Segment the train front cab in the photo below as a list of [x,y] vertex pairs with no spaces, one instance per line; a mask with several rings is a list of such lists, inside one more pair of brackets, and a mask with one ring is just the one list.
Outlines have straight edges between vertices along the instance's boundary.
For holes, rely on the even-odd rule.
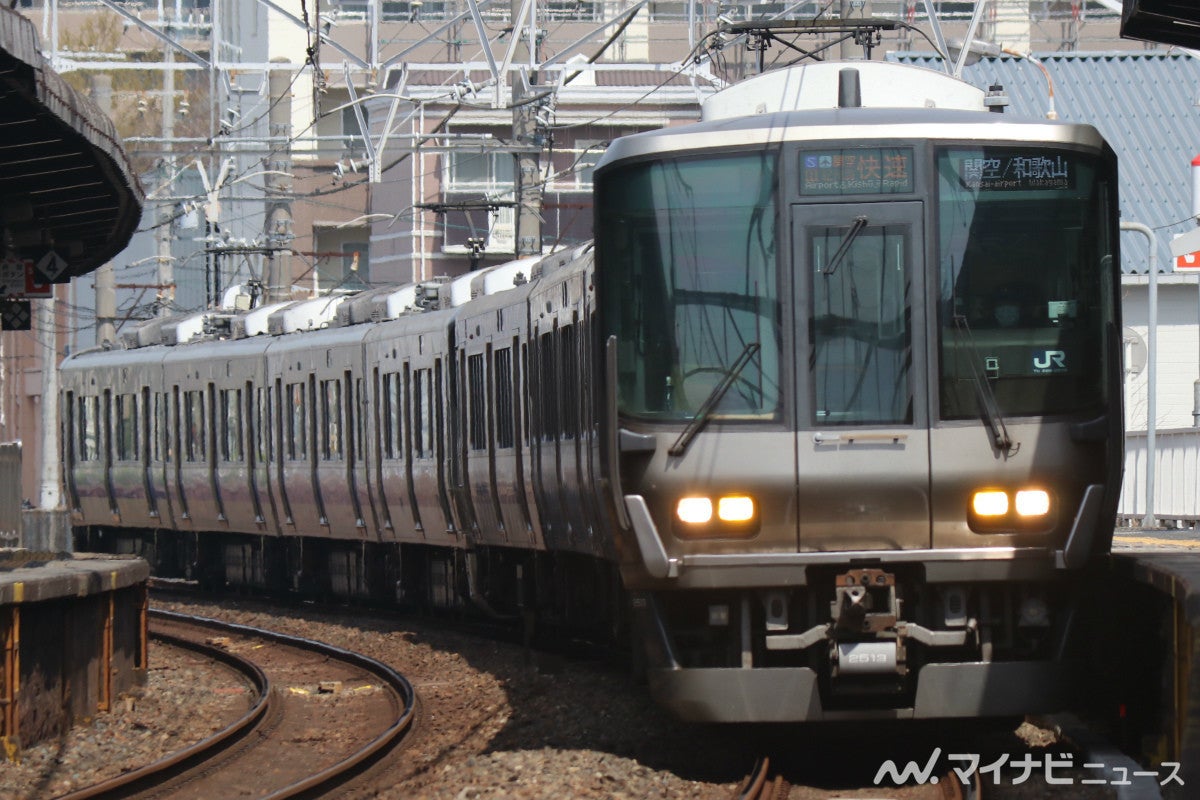
[[598,171],[597,278],[609,412],[605,424],[605,472],[623,528],[622,565],[648,655],[650,686],[660,701],[685,718],[707,721],[784,721],[874,717],[958,717],[1018,714],[1066,706],[1081,602],[1076,575],[1094,553],[1107,551],[1119,479],[1120,413],[1115,159],[1093,130],[1077,126],[1005,126],[1005,141],[984,114],[966,115],[937,139],[881,140],[886,114],[859,110],[768,119],[763,130],[825,130],[850,118],[874,124],[840,127],[841,137],[728,149],[697,125],[688,153],[653,143],[614,147]]

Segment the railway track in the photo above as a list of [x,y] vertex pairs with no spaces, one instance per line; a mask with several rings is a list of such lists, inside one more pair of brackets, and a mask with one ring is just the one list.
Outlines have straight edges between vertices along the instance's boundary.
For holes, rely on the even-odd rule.
[[787,800],[788,787],[780,774],[770,778],[770,761],[768,757],[761,757],[756,762],[749,775],[741,782],[735,796],[736,800]]
[[315,796],[343,784],[365,771],[400,742],[412,723],[415,695],[406,678],[374,659],[324,643],[232,623],[157,610],[151,612],[151,635],[165,644],[199,652],[235,670],[255,694],[243,716],[208,738],[145,767],[62,796],[58,800],[114,800],[118,798],[167,798],[259,797],[271,800]]
[[[788,800],[791,787],[781,774],[772,772],[769,757],[764,756],[758,758],[749,774],[741,781],[734,795],[734,800]],[[904,796],[910,800],[983,800],[982,787],[977,774],[974,780],[965,784],[955,771],[951,770],[925,786],[908,788]]]

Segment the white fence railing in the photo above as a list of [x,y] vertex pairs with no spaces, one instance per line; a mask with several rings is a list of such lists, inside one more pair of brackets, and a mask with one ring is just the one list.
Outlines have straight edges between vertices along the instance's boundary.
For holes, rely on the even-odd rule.
[[[1156,431],[1153,516],[1158,525],[1170,527],[1194,527],[1200,520],[1200,428],[1183,428]],[[1147,469],[1148,457],[1147,436],[1145,430],[1126,433],[1125,472],[1118,512],[1119,524],[1140,525],[1147,514]]]

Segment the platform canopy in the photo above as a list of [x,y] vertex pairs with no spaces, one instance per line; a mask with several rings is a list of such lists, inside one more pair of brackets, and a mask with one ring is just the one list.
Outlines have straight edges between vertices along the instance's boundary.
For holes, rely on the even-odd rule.
[[0,7],[0,235],[1,257],[11,264],[14,258],[35,264],[40,283],[61,283],[95,269],[123,249],[139,224],[144,195],[110,118],[53,70],[41,54],[35,25],[17,12]]

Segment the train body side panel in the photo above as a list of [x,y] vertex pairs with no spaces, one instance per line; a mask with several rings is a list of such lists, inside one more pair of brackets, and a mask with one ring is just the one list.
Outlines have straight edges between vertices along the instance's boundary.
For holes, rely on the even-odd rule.
[[277,441],[273,456],[277,479],[276,490],[285,508],[290,524],[284,526],[284,534],[311,536],[328,536],[328,527],[317,484],[315,442],[317,433],[314,409],[317,403],[315,368],[316,354],[313,349],[313,341],[302,332],[274,338],[267,351],[267,371],[275,380],[274,394],[275,410],[278,416],[274,426]]
[[330,536],[339,539],[364,539],[368,534],[368,521],[371,517],[369,504],[364,506],[358,486],[365,483],[365,469],[355,436],[358,409],[353,404],[355,388],[362,376],[364,328],[350,327],[311,334],[315,349],[314,369],[315,403],[313,407],[315,440],[314,448],[317,491]]
[[228,529],[227,520],[221,507],[215,464],[217,440],[215,425],[216,380],[219,372],[224,379],[224,367],[203,359],[200,351],[192,347],[173,347],[164,359],[164,384],[171,393],[171,420],[169,426],[173,434],[169,457],[174,468],[168,470],[170,488],[181,509],[180,518],[189,529],[197,531],[219,531]]

